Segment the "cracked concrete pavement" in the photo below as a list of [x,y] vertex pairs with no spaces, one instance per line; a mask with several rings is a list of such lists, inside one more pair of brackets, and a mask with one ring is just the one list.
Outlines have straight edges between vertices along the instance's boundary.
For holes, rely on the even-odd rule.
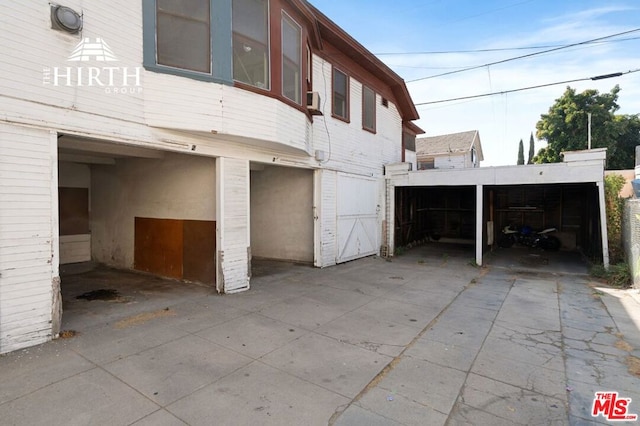
[[[462,248],[444,252],[438,244],[414,249],[390,261],[371,257],[322,270],[293,265],[257,263],[251,292],[219,297],[208,288],[100,268],[63,279],[64,312],[63,329],[77,331],[77,335],[0,357],[0,423],[10,425],[64,424],[159,425],[207,424],[398,425],[607,424],[605,417],[590,416],[595,391],[614,391],[631,400],[629,413],[640,413],[640,304],[634,292],[599,287],[584,274],[562,273],[562,265],[545,264],[536,268],[497,261],[485,269],[472,266],[472,256]],[[116,289],[120,296],[112,301],[75,300],[76,295],[101,288]],[[571,272],[585,270],[572,264]]]

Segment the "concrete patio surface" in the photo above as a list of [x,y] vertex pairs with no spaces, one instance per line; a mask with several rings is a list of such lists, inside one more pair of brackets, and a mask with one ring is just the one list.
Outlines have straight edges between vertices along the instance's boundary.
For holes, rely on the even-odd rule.
[[[435,244],[413,249],[390,261],[372,257],[321,270],[299,265],[255,262],[250,292],[219,296],[211,288],[99,267],[85,273],[65,276],[62,283],[64,304],[63,329],[71,336],[0,357],[0,424],[5,425],[401,425],[609,424],[604,416],[592,417],[591,411],[596,391],[616,391],[620,398],[631,398],[628,413],[640,414],[640,305],[636,290],[624,291],[606,288],[588,278],[585,265],[564,261],[520,263],[490,255],[488,267],[474,267],[472,251]],[[538,253],[510,252],[511,258]],[[76,299],[81,296],[99,295],[97,300]],[[115,290],[106,294],[94,290]]]

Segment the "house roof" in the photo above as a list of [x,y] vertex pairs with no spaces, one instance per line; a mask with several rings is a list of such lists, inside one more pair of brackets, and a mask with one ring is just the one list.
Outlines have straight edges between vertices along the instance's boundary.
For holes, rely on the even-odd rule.
[[416,154],[418,157],[442,155],[454,153],[460,153],[469,152],[475,146],[479,160],[484,160],[479,133],[477,130],[463,132],[436,136],[416,138]]
[[[292,4],[296,4],[301,11],[309,18],[313,17],[314,30],[314,35],[318,38],[317,43],[318,47],[322,50],[322,39],[326,41],[342,51],[357,62],[365,69],[378,77],[390,87],[398,102],[398,106],[404,123],[419,119],[418,113],[403,79],[346,32],[306,0],[289,0]],[[424,132],[414,124],[415,130],[419,134]]]

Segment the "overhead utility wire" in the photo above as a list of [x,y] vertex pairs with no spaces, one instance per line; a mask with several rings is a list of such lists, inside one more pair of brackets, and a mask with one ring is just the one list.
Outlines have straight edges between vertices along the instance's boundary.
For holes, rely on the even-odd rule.
[[593,81],[617,77],[627,74],[639,72],[640,68],[639,69],[631,70],[624,72],[619,72],[601,75],[592,77],[569,80],[526,87],[522,88],[489,93],[454,98],[418,103],[414,106],[420,106],[463,100],[471,99],[490,96],[499,95],[545,87],[576,82],[592,80]]
[[640,31],[640,27],[635,29],[594,39],[567,45],[539,52],[532,53],[495,62],[476,66],[470,67],[448,72],[406,81],[406,83],[410,83],[414,82],[463,72],[476,69],[483,68],[488,66],[495,65],[538,55],[572,47],[586,44],[605,39]]
[[[470,53],[481,53],[507,51],[528,50],[548,49],[549,48],[564,47],[566,46],[557,44],[555,45],[545,45],[522,47],[513,47],[493,48],[469,50],[430,51],[408,52],[392,52],[374,53],[374,55],[379,56],[408,55],[428,55],[447,54]],[[614,40],[606,40],[588,43],[598,44],[637,40],[640,39],[640,37],[631,37],[627,38]]]

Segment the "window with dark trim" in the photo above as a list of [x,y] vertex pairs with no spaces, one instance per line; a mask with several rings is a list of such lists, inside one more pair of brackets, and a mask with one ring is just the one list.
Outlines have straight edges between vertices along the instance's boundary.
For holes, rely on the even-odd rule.
[[213,81],[226,84],[233,84],[232,71],[231,18],[231,0],[142,0],[143,16],[143,63],[145,68],[151,71],[175,75],[206,81]]
[[263,0],[141,0],[143,21],[143,64],[146,70],[200,80],[232,85],[251,91],[269,91],[268,96],[273,97],[305,112],[304,103],[306,92],[312,90],[312,50],[303,27],[296,21],[302,19],[288,2]]
[[415,152],[416,150],[415,144],[416,138],[416,136],[412,134],[407,132],[403,132],[404,146],[405,149],[411,151]]
[[425,170],[434,169],[435,167],[435,158],[431,157],[418,162],[418,170]]
[[267,90],[270,90],[269,41],[269,0],[232,0],[233,54],[233,76],[234,80]]
[[376,95],[372,88],[363,85],[363,114],[362,121],[363,129],[374,132],[376,131]]
[[184,0],[180,1],[166,0],[156,0],[157,63],[161,65],[210,74],[211,70],[211,37],[210,0]]
[[283,13],[282,20],[282,92],[283,96],[299,104],[301,103],[302,70],[301,49],[301,27],[291,18],[285,13]]
[[332,109],[332,114],[337,117],[347,121],[349,120],[349,79],[346,74],[336,68],[333,68],[332,77],[332,90],[333,94]]

